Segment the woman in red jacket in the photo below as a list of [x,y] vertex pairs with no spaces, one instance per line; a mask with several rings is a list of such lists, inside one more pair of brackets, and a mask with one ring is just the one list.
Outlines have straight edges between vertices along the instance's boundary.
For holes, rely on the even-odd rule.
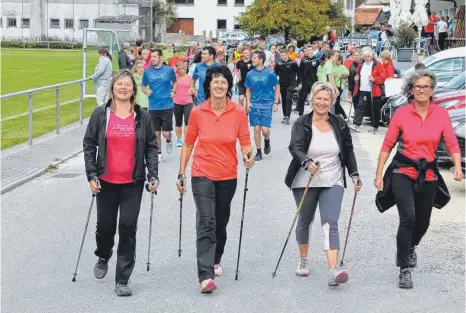
[[381,55],[381,59],[386,73],[386,78],[393,78],[395,75],[395,68],[392,61],[391,52],[388,50],[383,50],[380,55]]
[[[436,194],[440,194],[445,192],[444,188],[437,188],[444,184],[436,163],[436,151],[442,136],[455,164],[454,175],[455,180],[459,181],[463,179],[460,150],[448,112],[443,107],[434,105],[431,101],[436,83],[435,75],[425,70],[418,70],[409,77],[402,91],[411,103],[398,109],[391,120],[378,160],[378,164],[374,183],[378,191],[391,194],[398,209],[400,221],[397,236],[397,264],[400,268],[399,283],[399,288],[413,288],[410,269],[416,267],[418,259],[414,249],[420,242],[428,228]],[[390,179],[382,178],[383,169],[392,149],[397,142],[399,143],[394,160],[385,174],[392,177]]]

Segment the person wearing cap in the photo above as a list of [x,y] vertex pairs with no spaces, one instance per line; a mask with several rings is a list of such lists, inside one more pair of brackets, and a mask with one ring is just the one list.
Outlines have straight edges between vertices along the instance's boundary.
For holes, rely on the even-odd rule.
[[125,69],[129,69],[131,70],[133,65],[131,61],[131,59],[129,55],[130,48],[130,44],[125,42],[122,46],[122,50],[119,52],[118,61],[119,68],[120,70]]

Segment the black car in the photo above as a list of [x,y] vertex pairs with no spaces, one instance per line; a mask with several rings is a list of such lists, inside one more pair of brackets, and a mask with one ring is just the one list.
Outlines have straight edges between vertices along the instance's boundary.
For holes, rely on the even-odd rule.
[[[449,113],[452,123],[452,125],[455,130],[461,150],[462,160],[464,166],[465,149],[464,132],[466,120],[465,113],[466,115],[466,108],[460,108],[462,109],[450,110]],[[451,159],[443,139],[442,139],[439,145],[437,152],[438,162],[450,162]],[[462,128],[462,133],[460,132]]]

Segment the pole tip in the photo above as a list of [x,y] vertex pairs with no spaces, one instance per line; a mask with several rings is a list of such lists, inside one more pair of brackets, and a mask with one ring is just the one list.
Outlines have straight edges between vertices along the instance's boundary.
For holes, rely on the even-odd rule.
[[150,267],[148,263],[147,266],[147,273],[150,269]]
[[72,282],[75,282],[76,281],[76,277],[75,276],[72,278]]

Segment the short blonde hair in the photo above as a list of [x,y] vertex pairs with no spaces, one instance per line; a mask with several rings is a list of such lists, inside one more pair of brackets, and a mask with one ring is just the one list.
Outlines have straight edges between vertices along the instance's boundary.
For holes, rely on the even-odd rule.
[[391,52],[388,50],[383,50],[380,54],[381,58],[384,58],[391,61],[392,59]]
[[316,82],[312,87],[310,94],[311,99],[311,103],[313,100],[315,95],[320,91],[326,91],[330,93],[331,99],[331,104],[334,105],[336,101],[337,95],[336,97],[336,92],[334,88],[330,83],[324,82]]

